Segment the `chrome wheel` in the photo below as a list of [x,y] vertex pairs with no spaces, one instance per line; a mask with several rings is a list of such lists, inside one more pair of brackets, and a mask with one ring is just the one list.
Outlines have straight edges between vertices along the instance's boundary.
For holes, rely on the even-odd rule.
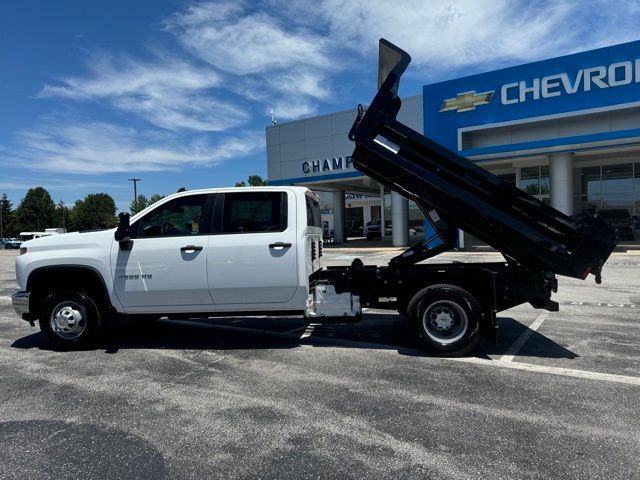
[[63,339],[67,340],[71,340],[79,338],[85,330],[87,323],[87,316],[86,311],[83,306],[76,302],[72,301],[66,301],[58,304],[52,309],[49,321],[51,330],[54,334]]
[[465,310],[455,302],[447,300],[441,300],[432,303],[426,310],[422,318],[422,324],[425,334],[432,340],[444,345],[451,344],[461,339],[467,332],[469,323]]

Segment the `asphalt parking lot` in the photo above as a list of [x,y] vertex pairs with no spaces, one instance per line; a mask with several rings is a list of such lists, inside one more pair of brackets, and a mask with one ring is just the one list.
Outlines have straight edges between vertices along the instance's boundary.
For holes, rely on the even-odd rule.
[[[640,479],[640,252],[614,254],[603,270],[603,285],[562,278],[556,300],[560,302],[560,312],[549,313],[522,306],[500,313],[500,345],[483,344],[464,359],[444,359],[425,356],[406,338],[399,315],[370,311],[359,325],[307,326],[299,319],[218,319],[205,322],[168,322],[120,326],[108,332],[104,342],[94,349],[76,352],[53,352],[37,329],[16,318],[9,302],[14,283],[13,251],[0,250],[0,479],[245,478],[510,479],[515,478]],[[384,263],[394,252],[372,248],[357,254],[367,263]],[[450,254],[441,255],[441,261],[491,261],[495,254]],[[326,249],[330,264],[347,264],[354,255],[345,249]]]

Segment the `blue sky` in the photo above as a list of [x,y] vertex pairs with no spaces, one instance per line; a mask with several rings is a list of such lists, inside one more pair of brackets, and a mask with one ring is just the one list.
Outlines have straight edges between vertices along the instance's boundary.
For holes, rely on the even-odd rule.
[[106,192],[113,196],[120,209],[127,209],[133,195],[129,177],[142,177],[138,191],[146,195],[171,193],[180,187],[194,188],[229,186],[253,173],[266,177],[265,127],[270,123],[270,109],[281,122],[347,109],[371,99],[376,81],[377,39],[384,36],[409,52],[414,60],[401,86],[401,96],[420,95],[422,84],[638,39],[637,26],[640,22],[640,2],[475,0],[355,1],[268,0],[256,2],[193,2],[181,0],[92,1],[80,0],[3,1],[0,7],[0,193],[7,192],[15,207],[29,187],[44,186],[55,200],[71,205],[89,193]]

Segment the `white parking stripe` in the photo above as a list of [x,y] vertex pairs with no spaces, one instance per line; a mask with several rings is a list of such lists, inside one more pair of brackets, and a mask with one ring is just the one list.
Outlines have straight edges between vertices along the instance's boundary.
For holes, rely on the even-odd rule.
[[457,362],[512,369],[558,375],[583,379],[596,380],[633,385],[640,386],[640,378],[636,377],[621,375],[572,369],[531,364],[515,362],[507,362],[500,360],[497,361],[470,357],[472,358],[443,358],[443,360],[449,360]]
[[[472,364],[483,366],[512,369],[540,373],[544,373],[568,377],[583,379],[604,381],[631,385],[640,386],[640,377],[622,375],[580,370],[515,362],[506,362],[499,360],[493,360],[474,357],[442,357],[438,358],[430,357],[422,357],[422,359],[429,361],[448,361]],[[380,344],[368,342],[341,339],[317,337],[313,337],[310,341],[311,343],[322,344],[329,346],[345,346],[355,348],[374,348],[381,352],[386,351],[395,355],[398,348],[397,346]],[[406,348],[407,351],[415,351],[416,355],[424,355],[421,350]]]
[[[503,368],[550,374],[581,379],[596,380],[640,386],[640,377],[636,377],[556,367],[538,365],[516,362],[507,362],[500,360],[491,360],[473,357],[454,358],[444,357],[439,358],[429,357],[422,357],[423,353],[421,350],[405,347],[406,351],[413,351],[417,354],[416,361],[421,358],[428,361],[448,361],[492,367]],[[379,352],[388,352],[397,356],[398,346],[377,343],[335,338],[320,337],[314,336],[301,345],[321,344],[330,347],[345,347],[375,349]],[[224,331],[240,333],[260,334],[294,340],[295,336],[287,333],[236,327],[214,325],[195,321],[173,320],[166,322],[184,324]],[[313,333],[315,325],[309,325],[300,339],[309,337]]]
[[515,356],[528,340],[531,336],[542,324],[547,317],[548,317],[549,313],[541,313],[538,317],[516,340],[509,348],[505,354],[501,357],[500,361],[505,362],[512,362]]
[[315,327],[315,325],[313,324],[309,324],[300,338],[301,339],[303,339],[309,337],[313,334]]

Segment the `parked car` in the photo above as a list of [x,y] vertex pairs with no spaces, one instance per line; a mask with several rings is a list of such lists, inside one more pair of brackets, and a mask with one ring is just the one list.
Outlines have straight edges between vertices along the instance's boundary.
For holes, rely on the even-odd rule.
[[11,239],[5,239],[4,246],[5,249],[19,249],[21,246],[22,242],[18,239],[13,238]]
[[597,213],[614,228],[616,234],[619,239],[630,240],[634,240],[634,221],[627,209],[602,209]]
[[[374,220],[369,222],[365,225],[364,234],[367,240],[371,240],[375,238],[381,238],[381,220]],[[391,235],[392,231],[391,224],[385,224],[385,235]]]
[[424,227],[421,225],[410,226],[409,232],[411,236],[419,235],[423,235],[424,233]]
[[354,225],[348,225],[346,229],[347,236],[350,237],[362,237],[363,235],[363,228],[362,226]]

